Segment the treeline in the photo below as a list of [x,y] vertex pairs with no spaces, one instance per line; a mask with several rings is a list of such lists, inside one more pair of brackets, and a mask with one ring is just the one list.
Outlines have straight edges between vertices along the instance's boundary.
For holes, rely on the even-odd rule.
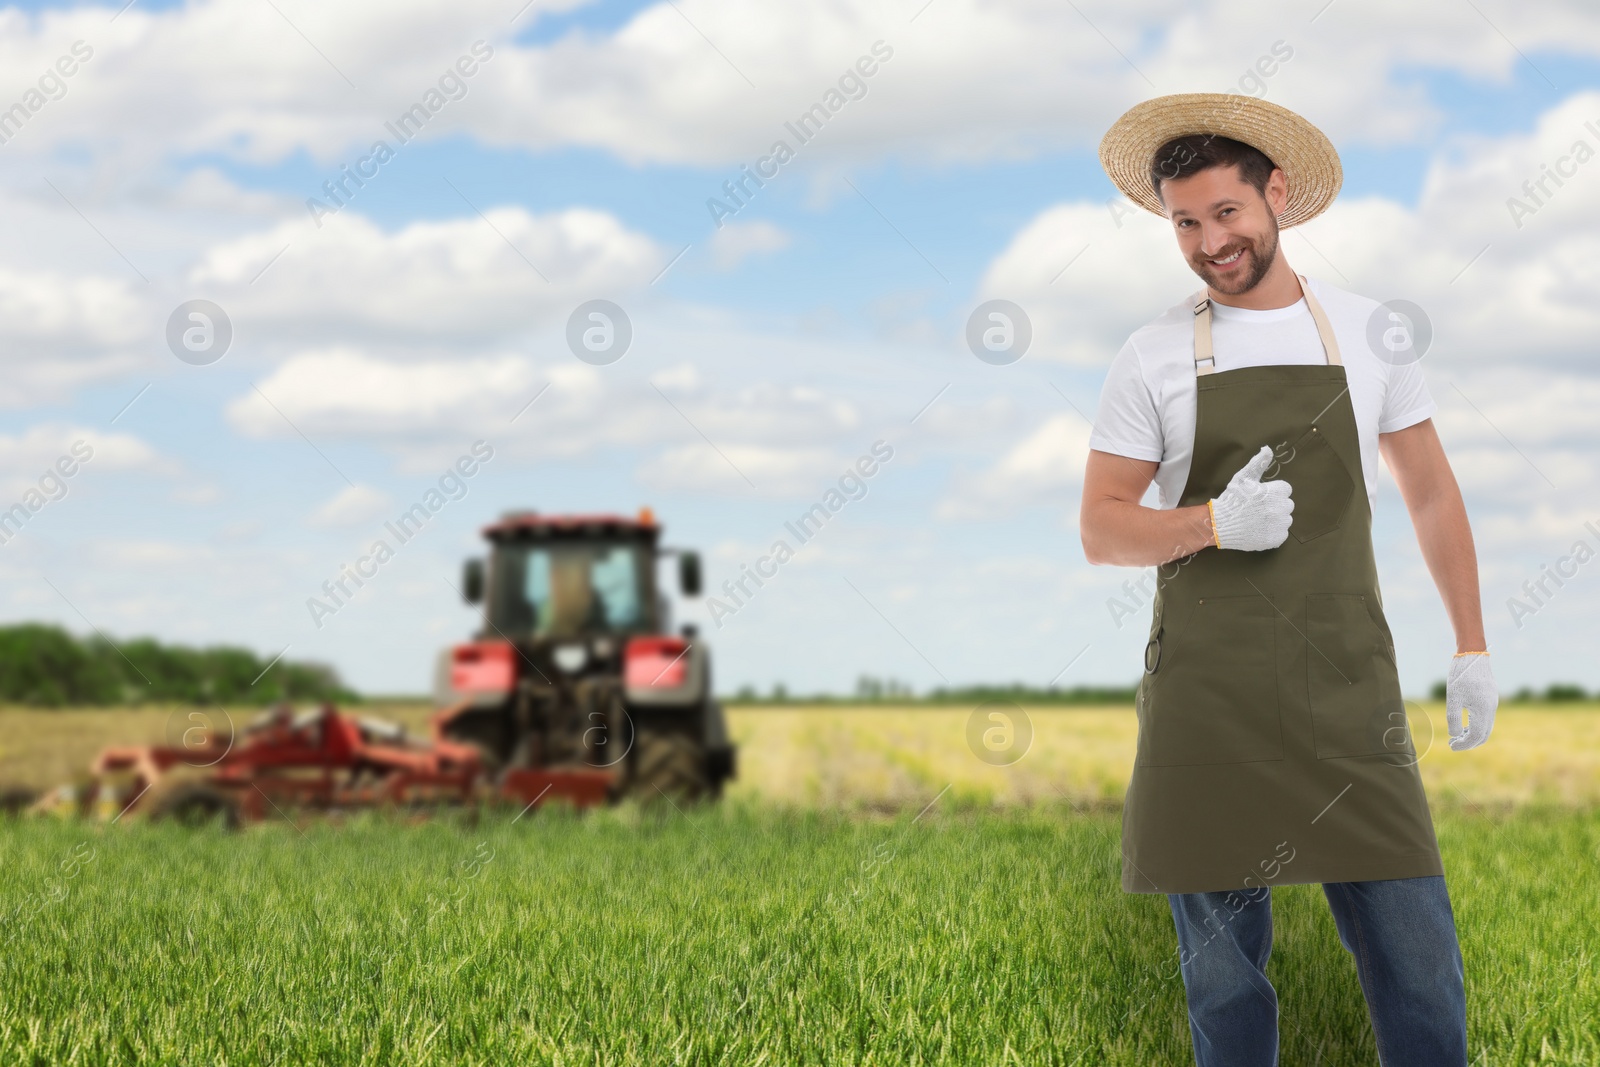
[[1075,686],[1067,689],[1030,687],[1019,685],[1006,686],[979,686],[952,688],[934,688],[924,699],[928,703],[975,705],[992,701],[1006,701],[1018,704],[1049,705],[1080,705],[1133,704],[1138,686]]
[[114,643],[99,637],[80,639],[55,626],[26,624],[0,628],[0,702],[50,707],[147,703],[238,704],[262,705],[283,701],[352,701],[360,698],[345,686],[332,666],[265,659],[248,649],[222,646],[199,649],[165,644],[148,637]]
[[1133,704],[1137,686],[1075,686],[1070,688],[1032,687],[1020,684],[955,687],[939,687],[918,695],[910,685],[893,679],[883,680],[865,676],[858,679],[855,693],[850,695],[816,693],[808,695],[791,694],[781,682],[764,694],[749,686],[744,686],[731,696],[722,698],[728,703],[766,705],[823,704],[861,705],[866,704],[921,705],[939,706],[950,705],[976,706],[991,701],[1004,701],[1022,705],[1084,705]]
[[[922,705],[933,706],[956,705],[975,707],[990,701],[1005,701],[1024,706],[1073,705],[1134,705],[1137,686],[1077,686],[1065,689],[1032,687],[1016,684],[1001,686],[938,687],[918,695],[908,683],[864,677],[858,681],[855,694],[812,693],[806,694],[791,693],[781,682],[764,694],[747,685],[721,698],[725,703],[745,705]],[[1557,704],[1600,701],[1600,690],[1590,691],[1575,683],[1555,683],[1538,690],[1526,686],[1502,695],[1502,703],[1546,703]],[[1430,690],[1431,699],[1442,702],[1446,697],[1446,685],[1440,680]]]
[[[1573,683],[1555,683],[1546,686],[1542,691],[1523,686],[1511,693],[1501,693],[1502,702],[1527,703],[1566,703],[1600,701],[1600,690],[1590,693],[1581,685]],[[1430,692],[1433,700],[1444,701],[1447,696],[1447,684],[1443,681],[1437,681]]]

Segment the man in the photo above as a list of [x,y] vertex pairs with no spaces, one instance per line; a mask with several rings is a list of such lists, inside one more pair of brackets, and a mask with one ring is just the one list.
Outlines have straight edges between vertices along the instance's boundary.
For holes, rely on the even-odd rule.
[[[1265,972],[1271,948],[1271,885],[1321,882],[1343,944],[1353,954],[1384,1067],[1466,1065],[1463,969],[1443,870],[1404,708],[1374,561],[1370,522],[1380,453],[1399,487],[1457,638],[1446,695],[1451,749],[1469,749],[1488,738],[1498,700],[1484,639],[1475,552],[1462,498],[1431,421],[1435,405],[1388,312],[1375,302],[1294,273],[1279,244],[1279,230],[1317,216],[1337,195],[1343,172],[1328,138],[1299,115],[1265,101],[1228,94],[1179,94],[1141,103],[1121,117],[1101,142],[1101,161],[1123,194],[1172,222],[1179,250],[1206,287],[1133,334],[1110,367],[1090,444],[1081,512],[1083,549],[1091,563],[1158,568],[1157,589],[1138,700],[1139,739],[1123,817],[1123,890],[1166,893],[1175,922],[1196,1060],[1201,1067],[1264,1067],[1278,1063],[1277,999]],[[1152,479],[1159,486],[1159,507],[1140,505]],[[1368,344],[1375,315],[1386,342]]]

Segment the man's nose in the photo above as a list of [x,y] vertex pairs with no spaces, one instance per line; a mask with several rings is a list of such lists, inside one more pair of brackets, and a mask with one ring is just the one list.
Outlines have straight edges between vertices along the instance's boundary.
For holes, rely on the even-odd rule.
[[1200,251],[1207,256],[1215,255],[1227,246],[1232,236],[1226,228],[1213,224],[1201,223],[1201,236]]

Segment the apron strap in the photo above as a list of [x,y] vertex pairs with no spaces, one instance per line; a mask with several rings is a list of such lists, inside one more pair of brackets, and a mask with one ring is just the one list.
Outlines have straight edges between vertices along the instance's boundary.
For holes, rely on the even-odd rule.
[[[1192,307],[1194,316],[1194,358],[1196,375],[1210,374],[1216,370],[1211,334],[1211,300],[1202,289],[1193,299]],[[1330,323],[1320,303],[1311,292],[1304,275],[1297,274],[1308,309],[1312,316],[1325,352],[1327,366],[1341,366],[1342,360],[1338,344]]]
[[1342,360],[1336,337],[1322,306],[1312,293],[1304,276],[1297,274],[1309,309],[1314,320],[1327,357],[1326,361],[1329,366],[1342,366]]
[[1195,299],[1193,306],[1194,322],[1194,350],[1195,372],[1197,376],[1213,373],[1215,366],[1210,327],[1211,323],[1210,300],[1206,294],[1207,290],[1202,289]]

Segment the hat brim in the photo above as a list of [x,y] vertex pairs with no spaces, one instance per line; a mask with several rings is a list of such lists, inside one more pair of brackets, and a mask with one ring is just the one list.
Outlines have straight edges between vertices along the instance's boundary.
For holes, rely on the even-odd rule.
[[1106,173],[1123,194],[1143,208],[1165,218],[1168,214],[1152,186],[1151,170],[1156,150],[1170,140],[1187,135],[1219,135],[1253,145],[1285,172],[1289,200],[1277,220],[1280,229],[1306,222],[1322,213],[1336,197],[1342,184],[1342,167],[1332,143],[1317,127],[1291,110],[1258,98],[1231,93],[1189,93],[1163,96],[1137,104],[1122,115],[1103,136],[1098,153]]

